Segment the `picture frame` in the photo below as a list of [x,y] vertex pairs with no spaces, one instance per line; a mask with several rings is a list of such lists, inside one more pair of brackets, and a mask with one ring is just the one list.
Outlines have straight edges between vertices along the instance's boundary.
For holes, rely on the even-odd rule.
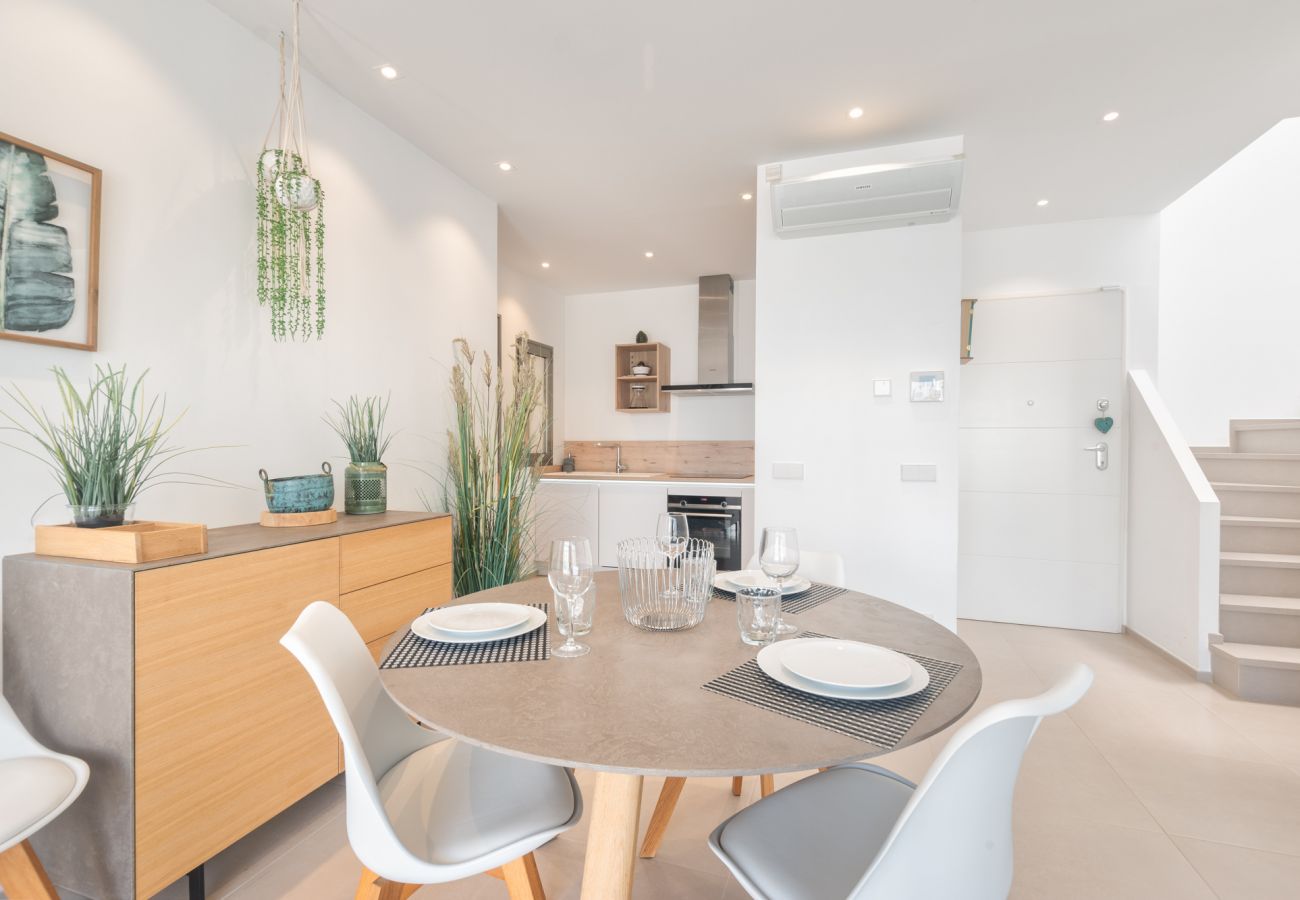
[[[97,350],[99,291],[99,256],[102,174],[100,169],[0,131],[0,227],[0,339],[88,351]],[[6,256],[22,254],[23,265],[16,270],[7,264]]]
[[944,391],[945,373],[941,371],[925,371],[921,372],[912,372],[910,376],[910,402],[942,402],[944,398]]

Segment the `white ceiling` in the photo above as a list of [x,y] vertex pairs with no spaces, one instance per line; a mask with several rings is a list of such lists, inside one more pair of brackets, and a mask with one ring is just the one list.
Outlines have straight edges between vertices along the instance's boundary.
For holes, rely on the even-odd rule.
[[[967,230],[1158,211],[1279,119],[1300,112],[1300,2],[1289,0],[923,0],[884,3],[873,0],[723,0],[447,2],[307,0],[302,31],[307,64],[331,85],[499,202],[501,261],[569,293],[687,283],[711,271],[752,278],[754,265],[753,204],[740,201],[761,162],[964,133],[968,161],[962,213]],[[289,0],[210,0],[269,41],[288,22]],[[393,63],[402,77],[385,82],[373,67]],[[1122,114],[1112,125],[1099,121],[1111,109]],[[495,165],[504,158],[517,167],[505,175]],[[846,115],[854,105],[866,111],[857,121]]]

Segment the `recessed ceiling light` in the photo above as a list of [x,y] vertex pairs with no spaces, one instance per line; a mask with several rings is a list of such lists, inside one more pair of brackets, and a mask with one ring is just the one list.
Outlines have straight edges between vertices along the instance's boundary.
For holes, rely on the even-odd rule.
[[546,269],[550,268],[550,264],[548,261],[544,261],[540,264],[542,268]]
[[1102,116],[1102,120],[1105,122],[1113,122],[1119,117],[1119,113],[1115,111],[1111,111]]
[[385,79],[392,80],[398,78],[398,71],[393,65],[386,64],[379,67],[378,71]]
[[504,160],[497,163],[498,169],[503,172],[509,172],[513,170],[514,166],[509,162]]
[[851,119],[857,119],[862,117],[865,111],[860,107],[854,107],[849,110],[848,114]]
[[751,201],[753,198],[753,194],[748,192],[741,194],[741,199],[745,201]]
[[654,252],[652,251],[645,251],[644,256],[646,257],[645,258],[649,259],[654,257]]
[[1039,207],[1044,207],[1049,204],[1049,200],[1044,198],[1045,199],[1039,199],[1036,204]]

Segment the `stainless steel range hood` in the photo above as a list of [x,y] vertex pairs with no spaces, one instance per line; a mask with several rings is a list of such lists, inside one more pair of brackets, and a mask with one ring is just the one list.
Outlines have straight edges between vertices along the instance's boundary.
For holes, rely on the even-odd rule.
[[664,385],[661,390],[678,395],[740,395],[753,393],[753,383],[734,382],[734,282],[729,274],[699,277],[698,336],[698,364],[697,383]]

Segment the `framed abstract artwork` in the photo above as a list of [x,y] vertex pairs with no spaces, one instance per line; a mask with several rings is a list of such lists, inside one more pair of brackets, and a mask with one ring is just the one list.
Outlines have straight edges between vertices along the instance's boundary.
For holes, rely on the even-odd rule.
[[101,193],[101,170],[0,132],[0,339],[86,350],[96,350],[98,307],[98,257]]

